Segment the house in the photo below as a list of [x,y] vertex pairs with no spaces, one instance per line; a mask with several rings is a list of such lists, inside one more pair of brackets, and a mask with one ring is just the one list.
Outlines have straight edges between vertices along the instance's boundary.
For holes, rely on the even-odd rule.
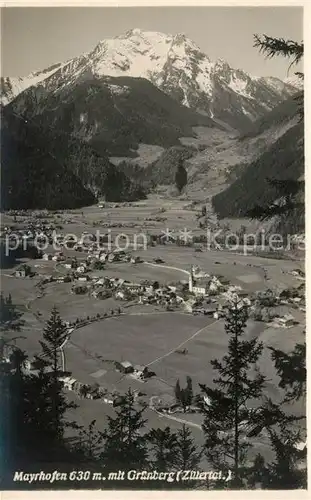
[[130,260],[130,262],[135,264],[140,263],[144,262],[143,261],[139,256],[132,256]]
[[148,374],[148,367],[145,367],[147,366],[136,364],[138,365],[134,365],[134,374],[139,378],[145,378]]
[[27,371],[30,371],[36,369],[36,363],[35,359],[28,359],[24,362],[24,366]]
[[116,260],[117,258],[116,254],[110,253],[108,256],[108,262],[112,262]]
[[208,289],[206,285],[203,285],[197,284],[193,286],[192,290],[195,295],[206,295],[208,291]]
[[86,267],[83,265],[81,265],[77,267],[76,271],[79,273],[84,273],[86,271]]
[[15,273],[15,277],[20,277],[24,278],[26,277],[26,273],[25,269],[19,269],[21,270],[16,270]]
[[295,276],[298,276],[303,278],[305,277],[305,273],[301,270],[300,269],[296,269],[292,271],[291,274]]
[[286,314],[284,317],[278,318],[277,317],[278,323],[282,326],[283,326],[287,328],[295,325],[295,321],[294,317],[290,314]]
[[79,276],[78,279],[78,281],[85,282],[89,281],[88,280],[88,276]]
[[53,258],[52,254],[48,253],[44,253],[42,257],[43,260],[47,261],[52,260],[52,256]]
[[85,286],[79,285],[81,286],[77,285],[79,286],[74,286],[71,291],[73,292],[71,293],[74,293],[78,295],[84,294],[88,292],[88,290],[87,286],[83,285]]
[[65,263],[64,266],[66,269],[71,269],[72,268],[72,264],[70,263]]
[[211,305],[207,305],[204,310],[204,314],[210,316],[214,316],[215,313],[217,313],[217,309],[216,306]]
[[124,373],[131,373],[133,372],[133,368],[132,364],[128,361],[124,361],[120,363],[120,371],[122,371]]
[[135,292],[139,291],[143,289],[143,285],[135,283],[124,281],[123,286],[127,289],[133,292]]
[[114,403],[114,399],[113,401],[112,397],[106,396],[107,397],[103,397],[103,399],[102,399],[104,403],[113,405]]
[[81,389],[84,384],[83,383],[76,380],[72,385],[72,390],[77,393],[79,393]]
[[60,379],[63,383],[64,389],[71,390],[73,390],[74,386],[77,382],[77,380],[68,376],[69,377],[61,377]]

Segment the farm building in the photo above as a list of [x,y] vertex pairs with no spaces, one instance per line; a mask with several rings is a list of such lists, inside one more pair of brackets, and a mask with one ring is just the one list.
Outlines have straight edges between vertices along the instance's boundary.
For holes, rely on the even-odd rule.
[[23,278],[27,276],[31,275],[31,268],[27,265],[23,265],[20,267],[15,272],[15,276],[18,277],[23,277]]
[[295,325],[295,321],[294,317],[290,314],[286,314],[284,317],[276,318],[275,319],[275,320],[279,326],[287,328]]
[[134,369],[132,364],[128,361],[124,361],[120,363],[120,371],[122,371],[124,373],[132,373]]
[[15,277],[22,277],[22,278],[26,277],[26,273],[25,269],[19,269],[21,270],[16,270],[15,273]]
[[144,378],[148,376],[148,367],[145,367],[147,366],[136,364],[138,365],[134,365],[134,373],[136,376],[140,378]]
[[48,253],[44,253],[42,257],[43,260],[47,261],[52,260],[52,254]]
[[63,383],[65,389],[72,390],[74,389],[74,386],[77,382],[77,380],[73,378],[69,377],[64,377],[60,379]]

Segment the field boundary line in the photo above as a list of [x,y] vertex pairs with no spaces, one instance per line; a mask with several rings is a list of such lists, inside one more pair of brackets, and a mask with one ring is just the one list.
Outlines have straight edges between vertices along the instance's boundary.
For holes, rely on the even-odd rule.
[[198,335],[204,331],[204,330],[220,321],[221,320],[216,320],[211,323],[205,326],[194,333],[194,334],[184,341],[177,346],[176,346],[171,350],[165,354],[159,357],[147,364],[146,365],[146,366],[150,366],[159,361],[163,359],[173,353],[178,349],[185,345],[186,344]]
[[144,264],[154,267],[160,267],[174,270],[185,273],[185,274],[190,275],[190,272],[184,269],[175,267],[174,266],[170,266],[162,264],[158,264],[146,261],[144,261]]

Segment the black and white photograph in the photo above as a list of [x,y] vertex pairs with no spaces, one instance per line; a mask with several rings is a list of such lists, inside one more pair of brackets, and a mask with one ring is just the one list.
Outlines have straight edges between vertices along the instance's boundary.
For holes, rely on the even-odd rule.
[[104,6],[1,6],[1,163],[0,452],[0,491],[110,490],[181,492],[248,490],[307,490],[305,194],[304,97],[304,7],[285,4],[276,6]]

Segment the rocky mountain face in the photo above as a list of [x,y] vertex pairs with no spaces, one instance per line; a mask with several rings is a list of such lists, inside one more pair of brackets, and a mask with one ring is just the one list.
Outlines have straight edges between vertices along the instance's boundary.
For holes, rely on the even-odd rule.
[[42,86],[35,86],[26,90],[18,96],[8,105],[4,108],[24,117],[33,120],[41,130],[47,130],[51,128],[61,133],[68,134],[88,144],[101,155],[108,156],[124,156],[133,157],[140,143],[169,147],[179,143],[179,138],[183,136],[194,136],[192,126],[216,127],[216,123],[209,118],[181,105],[169,96],[162,92],[146,79],[127,77],[96,77],[88,74],[78,77],[70,86],[61,86],[53,92]]
[[102,40],[90,53],[82,55],[64,63],[60,63],[24,78],[5,78],[1,80],[2,103],[6,104],[28,87],[37,86],[52,94],[73,86],[80,78],[125,77],[146,78],[158,88],[185,106],[196,110],[212,118],[223,121],[235,129],[244,130],[249,124],[263,115],[296,91],[296,87],[275,78],[264,78],[254,77],[241,70],[231,68],[229,64],[221,60],[214,62],[193,42],[183,34],[171,35],[155,32],[145,32],[138,29],[133,29],[123,35],[110,39]]

